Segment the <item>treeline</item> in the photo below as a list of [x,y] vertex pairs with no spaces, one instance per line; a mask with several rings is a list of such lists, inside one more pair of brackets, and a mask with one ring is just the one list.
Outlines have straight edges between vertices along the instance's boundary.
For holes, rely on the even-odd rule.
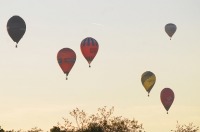
[[[73,125],[67,118],[63,118],[64,123],[59,123],[51,128],[50,127],[50,132],[145,132],[145,131],[142,124],[137,121],[138,120],[132,119],[124,118],[121,116],[116,117],[112,115],[114,111],[114,107],[107,109],[107,107],[102,107],[104,108],[99,108],[97,113],[88,116],[84,111],[77,108],[70,112],[70,115],[74,117],[76,124],[77,125]],[[190,122],[189,125],[180,125],[177,121],[177,125],[175,130],[170,130],[173,132],[197,132],[199,129],[199,127],[194,125]],[[16,130],[18,131],[12,130],[5,130],[2,128],[0,128],[0,132],[44,132],[42,129],[35,127],[30,130],[25,131],[23,130]]]

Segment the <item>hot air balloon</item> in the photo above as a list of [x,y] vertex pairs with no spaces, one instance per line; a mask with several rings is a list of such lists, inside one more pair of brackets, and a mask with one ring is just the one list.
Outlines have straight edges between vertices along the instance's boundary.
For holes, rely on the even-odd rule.
[[174,96],[175,98],[174,93],[170,88],[164,88],[161,92],[160,96],[161,100],[162,103],[167,112],[168,115],[168,110],[169,110],[174,100]]
[[147,71],[143,73],[141,79],[141,81],[144,87],[148,93],[148,97],[149,95],[149,94],[154,85],[156,81],[156,77],[155,74],[150,71]]
[[66,79],[67,81],[67,77],[73,66],[76,60],[76,55],[74,51],[72,49],[68,48],[64,48],[60,50],[57,55],[57,59],[58,63],[60,66],[62,70],[66,75]]
[[83,39],[80,46],[81,50],[82,53],[85,58],[88,62],[89,63],[89,67],[91,67],[90,65],[96,55],[98,51],[99,46],[97,41],[93,38],[92,37],[88,37],[84,39]]
[[7,30],[9,35],[12,39],[15,43],[16,41],[16,47],[17,49],[17,45],[20,40],[23,36],[26,30],[26,25],[24,20],[19,16],[13,16],[8,20],[7,25]]
[[171,38],[176,31],[177,28],[175,24],[171,23],[169,23],[165,25],[165,32],[167,33],[170,38],[171,41]]

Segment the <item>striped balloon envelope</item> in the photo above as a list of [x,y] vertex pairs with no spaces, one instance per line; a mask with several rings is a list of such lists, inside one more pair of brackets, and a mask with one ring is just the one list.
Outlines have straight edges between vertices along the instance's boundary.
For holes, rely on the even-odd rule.
[[147,92],[148,92],[148,97],[149,95],[149,94],[154,85],[156,81],[156,77],[155,74],[150,71],[147,71],[143,73],[141,79],[142,84]]
[[83,55],[87,61],[89,65],[90,68],[92,66],[90,65],[93,60],[95,57],[98,51],[99,47],[98,43],[95,39],[91,37],[86,37],[88,38],[83,39],[80,46],[81,50],[81,51]]
[[68,48],[64,48],[60,50],[57,54],[57,59],[58,63],[62,70],[66,75],[66,80],[67,78],[67,77],[72,68],[73,67],[76,60],[76,55],[74,51],[72,49]]

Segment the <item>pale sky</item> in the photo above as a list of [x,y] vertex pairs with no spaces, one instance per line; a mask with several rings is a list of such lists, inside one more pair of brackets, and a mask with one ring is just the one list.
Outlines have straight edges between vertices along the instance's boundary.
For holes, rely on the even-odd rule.
[[[53,127],[58,122],[63,122],[62,117],[72,119],[68,113],[77,107],[84,110],[89,114],[96,113],[98,108],[104,106],[115,107],[114,115],[126,117],[130,119],[134,118],[142,123],[147,132],[170,132],[171,129],[175,129],[177,120],[181,124],[187,124],[191,122],[200,127],[200,103],[199,99],[200,91],[200,58],[200,7],[200,0],[91,0],[0,0],[0,81],[0,126],[6,130],[19,129],[27,130],[36,126],[46,131]],[[7,33],[6,26],[8,19],[14,15],[18,15],[24,19],[27,27],[26,32],[16,48],[14,43]],[[76,52],[77,58],[75,65],[69,74],[68,80],[65,80],[65,76],[59,66],[56,57],[59,50],[66,47],[72,49]],[[88,68],[88,63],[82,55],[80,48],[81,41],[87,37],[93,37],[99,42],[99,51],[91,64],[92,68]],[[175,99],[167,115],[165,110],[160,100],[160,91],[166,87],[171,88],[175,94]],[[151,71],[156,75],[157,80],[150,94],[147,98],[147,93],[141,83],[141,74],[146,71]],[[177,30],[171,41],[165,32],[163,27],[168,23],[173,23],[177,25]]]

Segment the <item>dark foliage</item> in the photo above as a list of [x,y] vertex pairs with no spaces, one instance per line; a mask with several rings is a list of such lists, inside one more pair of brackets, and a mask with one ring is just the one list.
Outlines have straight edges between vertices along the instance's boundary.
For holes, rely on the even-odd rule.
[[177,132],[197,132],[199,129],[199,127],[193,125],[193,123],[189,123],[188,125],[180,125],[177,121],[176,130],[172,130],[170,131]]
[[138,121],[134,120],[135,119],[130,120],[126,118],[122,118],[121,116],[117,117],[112,116],[114,109],[114,107],[111,107],[113,108],[107,110],[106,106],[102,108],[99,108],[97,113],[89,116],[82,110],[80,110],[77,108],[70,112],[70,115],[74,117],[76,124],[76,126],[72,125],[72,123],[67,120],[69,119],[64,118],[64,123],[62,126],[59,122],[57,127],[60,128],[60,131],[71,132],[143,132],[143,128],[142,124],[138,124]]

